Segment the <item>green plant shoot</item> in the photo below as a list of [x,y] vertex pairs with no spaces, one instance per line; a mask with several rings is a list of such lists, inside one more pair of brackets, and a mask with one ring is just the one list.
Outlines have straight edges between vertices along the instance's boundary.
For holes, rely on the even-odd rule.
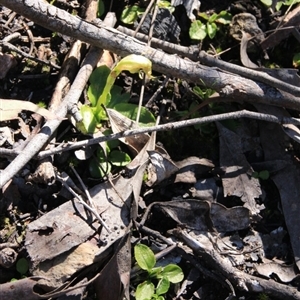
[[110,91],[118,75],[123,71],[128,71],[133,74],[138,73],[142,70],[148,78],[151,78],[152,68],[152,62],[148,59],[143,56],[133,54],[128,56],[127,56],[120,61],[113,69],[107,78],[106,84],[102,94],[99,98],[97,104],[97,113],[102,109],[102,105],[106,105],[110,100]]
[[[160,266],[155,268],[156,263],[156,259],[154,254],[150,248],[145,245],[141,244],[137,244],[134,248],[134,255],[137,262],[140,268],[148,273],[148,276],[146,280],[139,284],[138,284],[135,295],[136,300],[156,299],[163,300],[164,298],[162,295],[167,293],[169,289],[171,283],[177,283],[183,280],[184,275],[180,267],[174,264],[169,264],[164,267]],[[158,282],[155,287],[153,281]]]
[[[148,78],[151,78],[152,70],[152,64],[150,60],[140,55],[133,54],[123,58],[111,71],[105,66],[100,67],[94,71],[90,79],[91,83],[88,93],[91,105],[82,105],[80,109],[82,117],[82,122],[76,125],[83,133],[94,133],[97,127],[101,127],[101,122],[107,118],[103,107],[115,108],[117,104],[119,104],[128,100],[126,95],[122,95],[120,91],[114,84],[117,77],[122,71],[128,71],[133,74],[143,71]],[[94,72],[96,76],[93,76]],[[107,80],[104,83],[103,80]]]

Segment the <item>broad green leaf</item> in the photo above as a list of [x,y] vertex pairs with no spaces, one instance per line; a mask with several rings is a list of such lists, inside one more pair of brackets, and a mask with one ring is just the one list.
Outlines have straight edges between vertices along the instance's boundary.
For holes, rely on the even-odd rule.
[[267,180],[270,176],[270,175],[269,171],[265,170],[261,171],[260,171],[258,176],[263,180]]
[[21,258],[17,261],[16,266],[16,270],[22,275],[23,275],[27,272],[29,268],[29,264],[28,262],[25,258]]
[[128,93],[122,93],[122,88],[118,86],[114,85],[111,90],[110,95],[111,93],[111,98],[108,104],[107,105],[108,108],[113,108],[116,104],[121,103],[126,103],[128,102],[130,98],[130,94]]
[[170,282],[175,283],[181,282],[183,280],[184,276],[182,269],[178,266],[174,264],[168,264],[163,270],[161,274],[163,279],[163,277],[164,277],[168,279]]
[[136,260],[138,264],[141,269],[149,271],[153,268],[156,263],[156,260],[153,252],[150,248],[143,244],[136,244],[134,248],[134,255]]
[[144,14],[143,13],[145,10],[136,5],[132,5],[134,6],[129,6],[124,9],[121,15],[120,19],[123,23],[128,24],[133,24],[137,19],[140,14]]
[[287,0],[282,3],[287,6],[293,5],[300,2],[300,0]]
[[164,278],[160,279],[157,285],[156,289],[156,293],[157,295],[161,295],[167,293],[167,290],[168,292],[170,286],[170,282],[167,278],[163,277]]
[[218,15],[219,14],[214,13],[209,17],[208,22],[211,23],[213,22],[217,19]]
[[282,8],[280,7],[285,3],[282,1],[278,1],[275,8],[276,8],[277,12],[278,11]]
[[105,6],[103,1],[102,0],[98,0],[98,7],[97,16],[100,17],[104,14],[105,10]]
[[203,19],[208,21],[210,17],[208,16],[210,15],[205,14],[207,13],[201,12],[197,14],[199,15],[198,16],[202,18],[203,18]]
[[196,40],[202,40],[206,37],[207,33],[206,30],[206,25],[201,22],[200,20],[195,20],[197,21],[192,22],[191,26],[189,30],[189,34],[191,39]]
[[[116,140],[107,141],[106,143],[109,150],[110,152],[113,149],[117,148],[120,144],[120,141],[116,139]],[[109,134],[113,134],[112,130],[111,129],[107,129],[102,133],[106,136],[111,135]]]
[[95,158],[93,158],[89,160],[89,172],[92,178],[102,178],[111,172],[111,166],[108,162]]
[[109,156],[108,158],[111,163],[116,166],[123,167],[121,166],[126,166],[127,164],[131,162],[131,160],[130,156],[126,153],[122,151],[116,150],[109,152]]
[[[128,103],[120,103],[116,105],[113,108],[120,113],[129,118],[132,120],[136,120],[136,118],[138,110],[138,106],[134,104]],[[155,118],[152,114],[147,108],[143,107],[142,106],[141,111],[139,122],[148,126],[150,126],[154,124],[155,122]]]
[[272,4],[273,0],[260,0],[262,3],[268,7],[270,7]]
[[88,93],[87,93],[89,101],[90,101],[92,106],[96,106],[97,104],[98,99],[101,95],[103,91],[106,84],[107,77],[108,77],[110,73],[110,69],[106,66],[104,65],[95,69],[92,73],[89,79],[90,84],[88,89]]
[[175,9],[171,4],[169,1],[163,0],[159,0],[157,4],[159,8],[167,8],[172,14],[175,10]]
[[80,112],[83,119],[82,122],[81,122],[77,124],[77,128],[83,132],[84,133],[94,133],[96,128],[98,124],[98,122],[94,114],[93,108],[90,108],[92,107],[86,105],[82,105],[80,109]]
[[160,278],[160,275],[163,269],[163,267],[161,266],[153,268],[149,271],[147,272],[149,272],[149,276],[152,278]]
[[146,281],[138,285],[136,290],[135,295],[136,300],[151,300],[151,299],[154,294],[154,288],[155,290],[154,284],[149,281]]
[[207,29],[207,33],[211,40],[212,39],[215,37],[215,36],[217,32],[217,25],[214,23],[207,23],[206,25]]
[[300,53],[296,53],[293,57],[293,65],[296,69],[297,68],[300,66]]
[[218,18],[216,20],[217,23],[220,23],[224,25],[230,24],[230,23],[232,19],[232,15],[226,11],[222,11],[218,14]]

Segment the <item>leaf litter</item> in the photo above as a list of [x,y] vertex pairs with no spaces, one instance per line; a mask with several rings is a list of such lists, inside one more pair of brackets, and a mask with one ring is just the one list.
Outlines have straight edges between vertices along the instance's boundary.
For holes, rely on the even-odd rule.
[[[219,141],[219,156],[212,161],[200,156],[201,146],[195,151],[198,155],[188,156],[179,161],[169,156],[167,151],[156,142],[154,134],[122,139],[130,150],[133,160],[116,178],[108,177],[107,181],[96,184],[89,191],[97,211],[106,224],[102,226],[97,219],[76,197],[57,206],[36,218],[26,219],[26,232],[23,249],[30,264],[30,278],[22,279],[10,284],[18,292],[9,294],[9,287],[5,282],[0,285],[6,299],[16,299],[21,291],[27,294],[27,299],[49,298],[71,293],[83,296],[89,284],[93,283],[97,299],[131,299],[135,292],[130,285],[130,272],[132,268],[132,245],[141,242],[148,244],[159,253],[169,245],[176,245],[170,254],[165,254],[163,258],[185,267],[188,274],[180,288],[172,290],[172,298],[181,295],[188,299],[186,287],[206,277],[225,285],[229,279],[228,292],[232,297],[238,293],[235,289],[254,293],[261,292],[286,299],[300,299],[299,293],[296,289],[300,265],[298,215],[299,171],[297,159],[289,153],[288,136],[299,143],[299,128],[291,124],[277,125],[260,121],[250,122],[242,121],[233,128],[225,123],[216,122]],[[29,102],[22,101],[12,102],[7,106],[7,100],[1,100],[1,121],[8,122],[19,117],[23,110],[39,113],[48,120],[58,119],[54,114]],[[114,134],[130,128],[138,128],[134,122],[112,109],[106,109]],[[10,131],[11,122],[9,126],[1,127],[1,146],[14,145],[14,137]],[[282,211],[270,207],[268,191],[272,185],[279,197],[278,205]],[[11,198],[18,181],[13,179],[4,189],[4,197]],[[247,52],[247,44],[242,40],[243,47],[242,62],[252,68]],[[78,153],[83,161],[93,156],[93,148]],[[297,80],[297,74],[282,68],[281,75]],[[290,116],[284,109],[272,110],[272,114],[279,116]],[[198,1],[184,2],[184,6],[200,9]],[[253,174],[268,170],[269,178],[258,178]],[[193,265],[186,259],[192,250],[197,264]],[[264,112],[272,109],[256,105],[256,110]],[[200,300],[202,286],[193,292]],[[2,253],[0,259],[1,267],[6,268]],[[40,287],[41,295],[34,292],[33,287]],[[1,242],[5,243],[3,237],[9,232],[1,232]],[[84,192],[77,191],[80,198],[85,199]],[[276,221],[268,229],[267,220]],[[192,20],[192,9],[188,9],[187,13]],[[29,136],[28,132],[23,129],[25,137]],[[20,192],[24,194],[24,189],[19,185]],[[199,136],[192,136],[191,140],[196,140]],[[6,209],[13,214],[12,208]]]

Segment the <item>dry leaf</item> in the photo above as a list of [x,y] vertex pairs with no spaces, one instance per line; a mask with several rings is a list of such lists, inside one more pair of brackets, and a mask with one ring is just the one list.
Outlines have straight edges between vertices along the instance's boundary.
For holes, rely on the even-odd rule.
[[48,110],[44,108],[42,108],[35,104],[27,101],[18,100],[4,99],[0,99],[0,121],[7,121],[15,119],[18,119],[18,115],[21,111],[25,110],[40,114],[41,115],[46,119],[49,120],[55,119],[59,119],[56,115],[52,113]]
[[[139,128],[139,127],[136,123],[136,122],[130,119],[113,109],[108,109],[107,107],[106,111],[108,115],[111,125],[113,133],[118,133],[126,130]],[[124,138],[120,138],[119,140],[126,144],[135,155],[137,155],[142,149],[148,141],[150,137],[149,134],[143,133],[145,134],[140,134],[136,136],[129,136]]]
[[251,61],[247,53],[247,47],[249,40],[251,37],[251,36],[243,31],[242,32],[242,36],[240,48],[240,55],[241,61],[242,63],[245,67],[254,69],[258,68],[258,65],[257,65]]
[[154,202],[152,205],[163,210],[166,213],[174,220],[182,226],[200,231],[206,231],[211,230],[214,228],[219,232],[225,232],[246,229],[250,224],[250,213],[248,209],[244,207],[238,206],[230,208],[227,208],[221,204],[217,203],[209,203],[208,201],[204,201],[192,199],[185,199],[183,200],[177,200],[165,202]]
[[299,164],[285,149],[284,135],[279,124],[272,124],[272,126],[260,126],[260,134],[261,144],[263,148],[265,160],[272,161],[272,160],[285,159],[287,166],[274,174],[271,177],[277,188],[280,195],[283,214],[285,219],[286,225],[290,238],[296,265],[300,270],[300,242],[299,238],[300,226],[299,220],[300,208],[299,204],[300,190],[299,182],[300,180],[300,169]]
[[235,196],[240,197],[243,202],[245,203],[244,206],[250,209],[253,215],[257,214],[265,207],[257,203],[255,199],[259,198],[262,193],[258,179],[251,176],[253,172],[251,165],[248,162],[243,152],[241,140],[240,136],[234,132],[228,129],[219,123],[217,123],[219,133],[220,145],[220,165],[225,173],[222,177],[222,182],[224,190],[224,196]]
[[297,273],[295,269],[294,265],[285,265],[279,264],[275,262],[272,262],[268,263],[260,264],[256,265],[256,271],[262,276],[272,278],[275,274],[279,277],[280,281],[287,283],[290,282],[295,279],[295,277],[299,277],[299,275],[297,276]]
[[17,65],[17,62],[14,56],[10,54],[6,54],[0,53],[0,79],[2,79],[6,77],[8,71],[12,68]]

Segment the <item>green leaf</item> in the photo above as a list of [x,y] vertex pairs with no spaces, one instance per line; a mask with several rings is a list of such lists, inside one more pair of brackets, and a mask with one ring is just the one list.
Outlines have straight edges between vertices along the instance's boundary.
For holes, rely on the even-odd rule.
[[217,19],[218,15],[219,14],[214,13],[209,17],[208,22],[211,23],[212,23]]
[[136,260],[138,264],[141,269],[149,271],[155,266],[156,260],[153,252],[150,248],[143,244],[136,244],[134,248],[134,255]]
[[215,36],[217,32],[217,25],[214,23],[207,23],[206,25],[207,29],[207,33],[211,40],[212,39],[215,37]]
[[[115,140],[107,141],[106,143],[109,149],[110,152],[111,150],[116,148],[120,145],[120,141],[117,139]],[[106,136],[107,136],[113,133],[111,129],[107,129],[102,133]]]
[[164,278],[160,279],[157,285],[156,289],[156,293],[157,295],[161,295],[167,293],[167,290],[168,292],[170,286],[170,282],[167,278],[163,277]]
[[104,14],[105,10],[105,6],[103,1],[102,0],[98,0],[98,7],[97,16],[100,17]]
[[170,282],[175,283],[181,282],[183,280],[184,276],[182,269],[178,266],[174,264],[168,264],[163,270],[161,275],[169,280]]
[[261,171],[260,171],[258,176],[263,180],[267,180],[270,176],[270,175],[269,171],[265,170]]
[[171,4],[169,1],[163,0],[159,0],[157,4],[159,8],[167,8],[172,14],[175,10],[175,9]]
[[207,21],[208,21],[210,17],[208,16],[210,15],[205,14],[207,13],[201,12],[197,14],[199,15],[198,16],[202,18]]
[[[138,110],[138,106],[134,104],[128,103],[120,103],[116,105],[113,108],[120,113],[129,118],[132,120],[136,120],[136,118]],[[145,125],[150,126],[154,124],[155,122],[155,118],[152,114],[147,108],[143,107],[142,106],[141,111],[139,122]]]
[[272,4],[273,0],[260,0],[262,3],[268,7],[270,7]]
[[136,5],[132,5],[134,6],[129,6],[124,9],[121,15],[120,19],[123,23],[128,24],[133,24],[137,19],[140,14],[144,14],[143,13],[145,10]]
[[102,178],[108,174],[109,174],[111,170],[111,166],[108,162],[95,158],[91,158],[89,161],[89,172],[92,178]]
[[293,65],[296,69],[297,68],[300,66],[300,53],[296,53],[293,57]]
[[108,104],[107,105],[108,108],[112,108],[116,105],[120,103],[126,103],[128,102],[130,98],[130,94],[128,93],[122,93],[122,88],[118,86],[114,85],[111,90],[111,98]]
[[149,276],[152,278],[161,278],[160,275],[163,269],[164,268],[160,266],[158,267],[153,268],[149,271],[147,272],[149,272]]
[[136,290],[135,295],[136,300],[151,300],[151,299],[154,294],[154,288],[155,290],[154,284],[149,281],[146,281],[138,285]]
[[279,11],[284,3],[283,1],[278,1],[275,8],[276,8],[277,11]]
[[189,35],[191,39],[196,40],[202,40],[206,37],[207,33],[206,30],[206,25],[201,22],[200,20],[195,20],[197,21],[192,22],[191,26],[189,30]]
[[16,270],[22,275],[23,275],[28,271],[29,267],[28,261],[24,258],[21,258],[17,261],[16,266]]
[[88,98],[91,103],[92,106],[96,106],[97,104],[98,99],[101,95],[103,91],[106,84],[107,77],[108,77],[110,73],[110,69],[106,66],[104,65],[95,69],[92,73],[89,79],[90,84],[87,92]]
[[282,3],[287,6],[293,5],[300,2],[300,0],[287,0]]
[[232,15],[226,11],[221,11],[218,15],[218,19],[217,17],[216,22],[224,25],[230,24],[230,23],[232,19]]
[[92,107],[86,105],[82,105],[80,109],[80,112],[83,119],[81,123],[78,124],[78,129],[82,131],[84,133],[94,133],[96,128],[98,124],[98,122],[94,114],[94,111]]
[[126,153],[122,151],[116,150],[109,152],[109,156],[108,158],[111,163],[116,166],[123,167],[121,166],[126,166],[127,164],[131,162],[131,160],[130,156]]

